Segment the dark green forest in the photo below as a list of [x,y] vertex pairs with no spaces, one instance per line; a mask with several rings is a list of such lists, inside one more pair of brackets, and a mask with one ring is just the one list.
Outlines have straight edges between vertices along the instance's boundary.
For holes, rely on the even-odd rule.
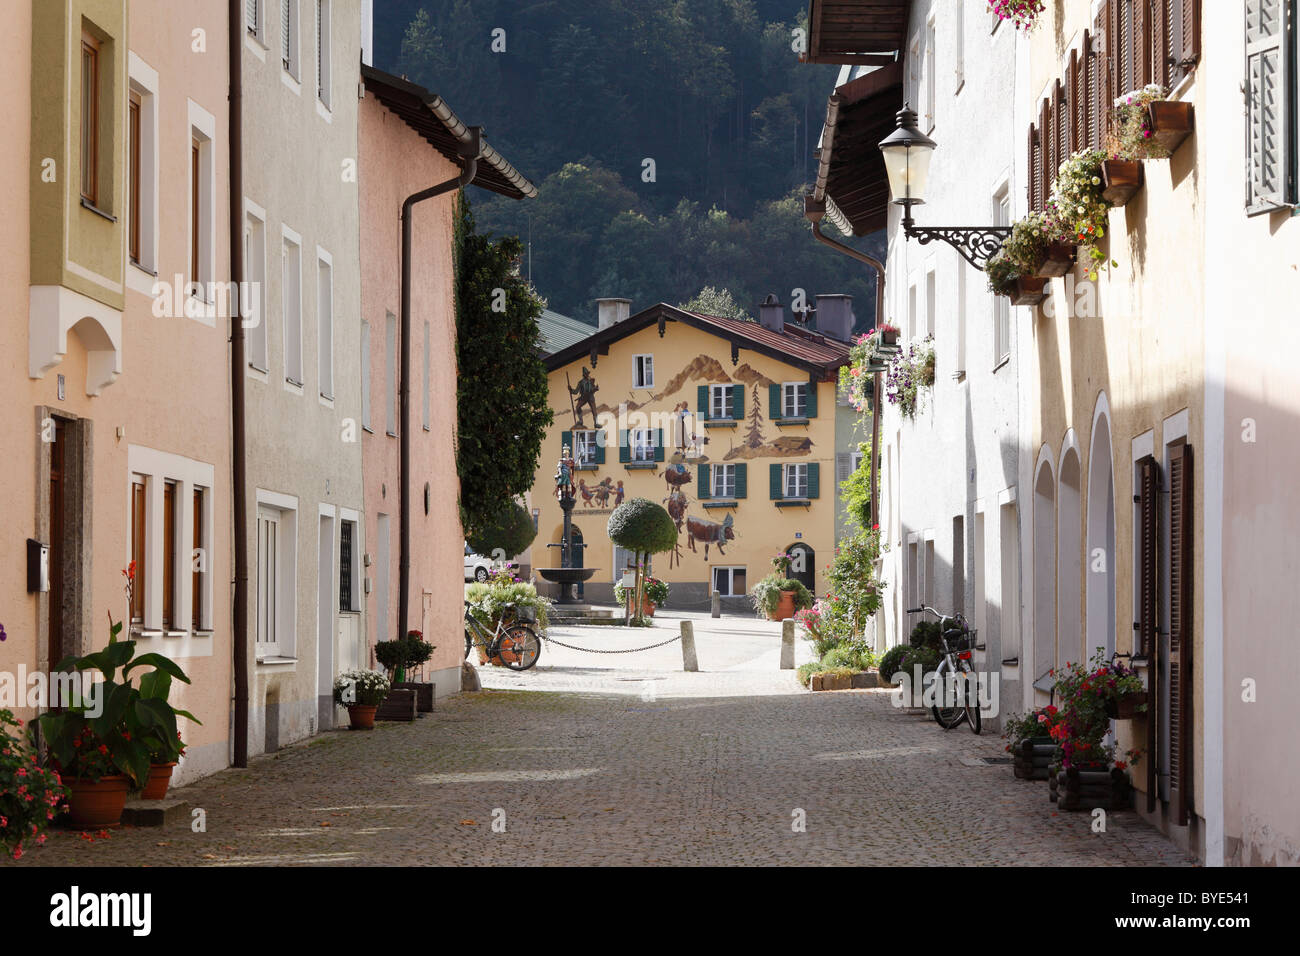
[[[375,14],[376,64],[437,92],[469,123],[483,124],[488,140],[539,187],[538,198],[517,203],[474,189],[472,198],[479,227],[497,234],[518,234],[532,252],[523,267],[552,309],[594,323],[596,297],[627,296],[635,311],[659,301],[686,302],[707,285],[726,290],[751,313],[769,291],[789,304],[792,289],[853,294],[861,328],[870,325],[875,281],[858,264],[813,241],[802,213],[802,199],[815,172],[815,152],[837,67],[800,64],[792,46],[794,29],[806,23],[806,2],[784,0],[377,0]],[[882,236],[867,243],[881,255]]]

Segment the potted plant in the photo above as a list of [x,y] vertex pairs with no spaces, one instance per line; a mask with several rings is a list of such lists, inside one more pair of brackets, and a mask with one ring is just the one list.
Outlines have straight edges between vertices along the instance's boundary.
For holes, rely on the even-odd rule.
[[335,702],[348,708],[351,730],[373,730],[376,710],[387,695],[391,686],[388,677],[379,671],[367,670],[348,670],[339,674],[334,681],[333,696]]
[[171,741],[163,740],[161,734],[150,737],[148,745],[150,754],[150,765],[149,774],[139,798],[146,800],[161,800],[165,798],[175,768],[185,753],[186,748],[179,731]]
[[1057,747],[1050,733],[1051,727],[1055,724],[1058,708],[1050,705],[1021,715],[1013,715],[1005,721],[1003,737],[1009,741],[1005,749],[1013,756],[1013,770],[1015,777],[1020,779],[1047,780],[1052,766],[1059,758]]
[[[654,616],[655,609],[666,602],[669,592],[669,585],[661,580],[652,576],[647,575],[644,582],[642,600],[639,613],[650,617]],[[615,598],[620,606],[626,606],[627,598],[627,590],[620,580],[614,587]]]
[[[508,625],[514,616],[523,615],[540,634],[544,634],[549,624],[550,602],[538,593],[535,585],[520,580],[506,573],[495,573],[485,582],[475,582],[465,588],[465,601],[470,604],[470,613],[491,633],[502,620]],[[486,647],[477,644],[480,663],[488,663]],[[504,662],[494,657],[491,662],[496,666],[504,666]]]
[[924,340],[912,342],[893,359],[886,374],[886,398],[898,407],[904,417],[913,418],[920,407],[923,394],[922,390],[933,386],[935,379],[935,360],[933,336],[927,336]]
[[1082,150],[1075,153],[1061,164],[1048,205],[1048,217],[1056,223],[1060,234],[1087,249],[1089,256],[1089,279],[1096,281],[1100,266],[1106,262],[1106,256],[1098,248],[1098,243],[1106,234],[1112,204],[1105,196],[1103,170],[1106,154],[1099,150]]
[[[395,690],[411,690],[415,692],[417,701],[417,711],[426,713],[432,712],[434,704],[434,686],[433,682],[413,681],[408,679],[431,658],[436,646],[424,641],[422,631],[411,629],[404,640],[392,643],[399,645],[400,653],[400,671],[392,667],[394,675],[391,687]],[[379,644],[376,644],[376,657],[383,664],[383,659],[378,657]]]
[[1045,10],[1044,0],[988,0],[988,5],[991,12],[1001,20],[1010,21],[1017,30],[1031,31],[1036,25],[1039,17]]
[[764,614],[769,620],[780,621],[793,617],[796,611],[811,608],[814,602],[811,592],[800,582],[793,579],[785,578],[774,572],[756,583],[750,592],[752,601],[756,610]]
[[21,859],[25,852],[24,844],[30,841],[39,846],[44,843],[50,823],[66,809],[68,792],[56,770],[41,766],[34,748],[27,747],[22,739],[22,723],[9,710],[0,710],[0,844],[13,859]]
[[877,326],[875,330],[879,339],[879,344],[888,347],[896,346],[898,341],[899,328],[887,322]]

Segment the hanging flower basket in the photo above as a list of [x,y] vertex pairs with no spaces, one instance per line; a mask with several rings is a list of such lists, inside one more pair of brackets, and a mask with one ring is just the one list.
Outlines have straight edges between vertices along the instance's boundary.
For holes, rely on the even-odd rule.
[[1148,104],[1152,136],[1172,155],[1194,129],[1194,108],[1192,103],[1166,100],[1157,100]]
[[1021,276],[1016,279],[1014,289],[1011,293],[1012,304],[1018,306],[1036,306],[1042,302],[1045,297],[1046,278],[1040,277]]
[[1126,693],[1118,696],[1114,701],[1108,702],[1106,709],[1107,714],[1111,719],[1124,720],[1133,719],[1145,711],[1148,700],[1148,695],[1146,691]]
[[1058,241],[1050,243],[1047,247],[1042,261],[1033,273],[1034,277],[1043,278],[1055,278],[1064,276],[1075,266],[1077,255],[1077,245]]
[[1103,162],[1102,167],[1104,186],[1103,197],[1117,207],[1125,206],[1143,183],[1143,170],[1141,161],[1131,160],[1110,159]]

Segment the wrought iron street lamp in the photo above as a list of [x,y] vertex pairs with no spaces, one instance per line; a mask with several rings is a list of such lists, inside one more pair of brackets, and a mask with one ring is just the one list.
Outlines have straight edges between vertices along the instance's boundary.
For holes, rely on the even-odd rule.
[[912,207],[924,204],[931,162],[937,144],[917,128],[917,114],[906,105],[896,114],[897,128],[879,144],[884,160],[893,203],[903,207],[902,225],[906,235],[923,245],[940,239],[951,245],[976,268],[982,270],[990,258],[998,252],[1011,232],[1010,226],[960,227],[917,227],[912,216]]

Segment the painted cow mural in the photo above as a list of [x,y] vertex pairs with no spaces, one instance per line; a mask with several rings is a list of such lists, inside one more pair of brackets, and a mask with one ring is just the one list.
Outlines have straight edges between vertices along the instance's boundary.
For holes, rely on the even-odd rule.
[[696,552],[696,541],[704,542],[704,560],[708,560],[709,544],[716,545],[720,555],[726,555],[722,544],[735,538],[732,515],[727,514],[721,523],[709,521],[691,516],[686,517],[686,524],[688,536],[688,544],[692,552]]

